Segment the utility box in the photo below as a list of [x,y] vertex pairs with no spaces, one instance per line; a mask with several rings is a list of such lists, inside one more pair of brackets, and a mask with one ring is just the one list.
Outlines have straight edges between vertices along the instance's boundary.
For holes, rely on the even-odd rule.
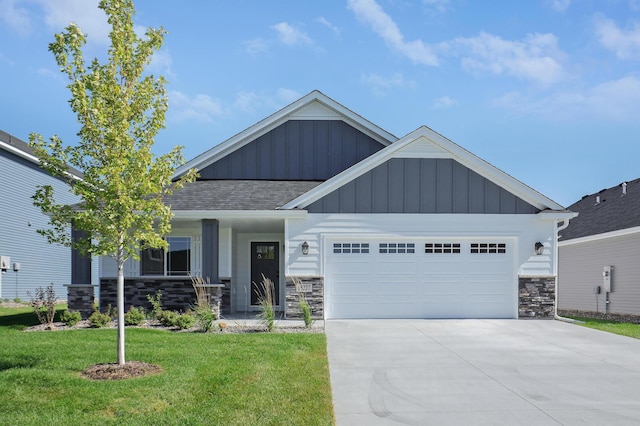
[[612,292],[612,278],[613,266],[604,266],[603,271],[603,290],[607,293]]
[[0,256],[0,269],[2,272],[6,272],[10,267],[10,257],[6,256]]

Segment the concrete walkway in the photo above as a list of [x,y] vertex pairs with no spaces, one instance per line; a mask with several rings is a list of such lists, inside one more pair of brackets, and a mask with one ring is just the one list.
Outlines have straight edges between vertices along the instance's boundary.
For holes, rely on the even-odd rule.
[[338,426],[352,425],[640,425],[640,341],[557,321],[497,320],[330,320],[325,323],[334,406]]

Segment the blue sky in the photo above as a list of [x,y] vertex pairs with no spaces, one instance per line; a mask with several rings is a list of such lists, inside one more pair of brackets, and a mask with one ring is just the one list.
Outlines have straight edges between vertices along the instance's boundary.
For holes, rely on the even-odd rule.
[[[569,205],[584,195],[640,177],[640,0],[494,0],[490,2],[467,0],[270,0],[199,1],[137,0],[135,21],[137,27],[164,27],[169,33],[149,70],[168,79],[169,109],[166,126],[156,140],[156,153],[163,153],[180,144],[187,160],[239,132],[316,88],[399,138],[424,124],[561,204]],[[79,127],[67,104],[70,94],[48,48],[54,34],[73,21],[89,36],[84,56],[103,58],[109,42],[106,19],[95,0],[0,0],[0,129],[26,141],[30,132],[61,136],[66,144],[74,144]]]

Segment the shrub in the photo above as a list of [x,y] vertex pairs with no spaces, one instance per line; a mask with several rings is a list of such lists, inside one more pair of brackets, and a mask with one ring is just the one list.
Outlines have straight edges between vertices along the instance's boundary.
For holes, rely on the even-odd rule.
[[260,313],[257,316],[270,333],[275,327],[275,287],[272,281],[268,278],[262,275],[262,280],[258,289],[255,290],[258,297],[258,304],[260,309]]
[[159,320],[163,313],[161,300],[162,294],[162,290],[157,290],[155,297],[149,294],[146,296],[148,301],[152,305],[152,309],[150,315],[151,319]]
[[217,318],[210,306],[194,306],[194,321],[198,329],[206,333],[211,331],[213,327],[214,322]]
[[17,297],[12,300],[16,303],[22,303],[21,299],[18,297]]
[[29,291],[28,293],[31,298],[30,305],[33,308],[36,315],[41,324],[46,324],[48,329],[51,330],[55,329],[54,322],[56,297],[53,283],[45,289],[39,286],[34,297]]
[[67,326],[72,327],[76,325],[80,322],[82,318],[81,313],[77,311],[73,311],[65,310],[61,315],[61,321]]
[[125,325],[133,326],[137,326],[143,324],[146,319],[145,313],[143,307],[137,308],[131,306],[128,312],[125,313],[124,317]]
[[111,305],[108,305],[107,309],[106,309],[105,313],[101,313],[96,307],[94,311],[88,319],[90,323],[93,327],[99,328],[103,328],[108,326],[111,322],[112,318],[112,312]]
[[298,297],[299,304],[301,311],[302,317],[304,321],[306,328],[310,328],[313,322],[311,308],[302,290],[302,282],[298,277],[293,277],[292,279],[295,286]]
[[192,327],[194,323],[195,319],[193,315],[189,313],[185,313],[177,316],[175,325],[184,330],[184,329],[188,329]]
[[168,327],[172,327],[177,326],[177,319],[179,315],[176,312],[172,311],[162,311],[159,315],[158,320],[163,326]]

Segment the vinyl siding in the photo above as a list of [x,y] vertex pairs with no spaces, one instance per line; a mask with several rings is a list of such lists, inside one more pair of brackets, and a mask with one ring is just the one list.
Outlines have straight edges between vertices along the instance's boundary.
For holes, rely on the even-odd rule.
[[538,212],[536,208],[454,160],[447,159],[393,158],[362,175],[333,192],[309,205],[308,210],[312,213],[437,213],[441,214],[454,213],[477,214],[534,214]]
[[200,179],[245,179],[268,180],[326,180],[383,148],[382,144],[342,121],[336,120],[290,120],[247,144],[200,171]]
[[603,278],[603,267],[609,265],[615,267],[612,276],[612,291],[609,296],[609,313],[640,315],[640,234],[633,234],[624,236],[613,237],[594,241],[561,245],[559,249],[558,305],[560,309],[594,311],[604,312],[605,306],[605,292],[598,295],[593,294],[593,286],[602,286]]
[[65,284],[71,283],[71,249],[61,246],[48,244],[45,238],[38,234],[35,230],[47,228],[48,218],[32,205],[32,198],[38,185],[47,184],[53,186],[58,202],[71,204],[78,202],[78,198],[73,196],[65,183],[46,174],[34,164],[0,149],[0,186],[3,195],[0,204],[0,255],[9,256],[12,267],[15,262],[20,263],[20,270],[16,273],[11,269],[1,276],[2,286],[0,297],[13,299],[17,297],[23,300],[29,300],[28,292],[32,293],[39,287],[46,287],[53,283],[57,298],[66,299],[67,295]]

